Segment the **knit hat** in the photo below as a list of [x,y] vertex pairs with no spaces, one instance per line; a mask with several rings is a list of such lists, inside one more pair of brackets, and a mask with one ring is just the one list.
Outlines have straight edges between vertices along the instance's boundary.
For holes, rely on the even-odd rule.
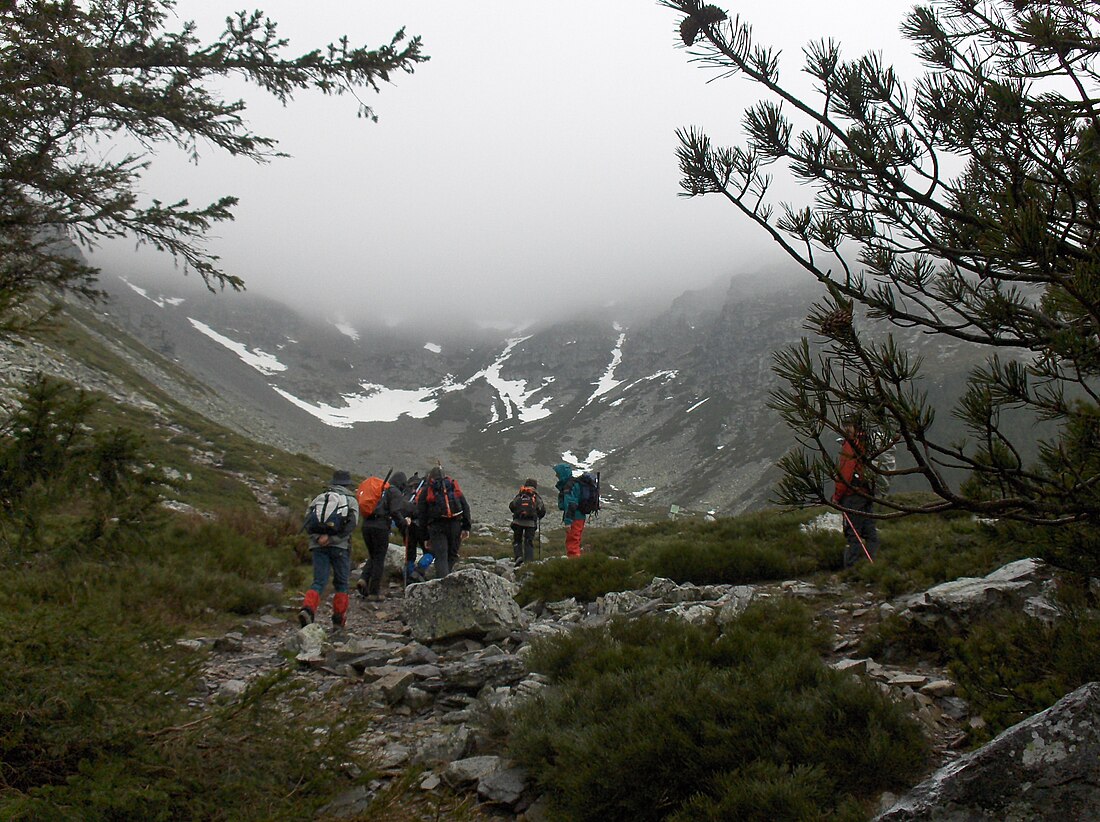
[[332,485],[343,486],[349,488],[353,487],[353,482],[350,473],[346,470],[335,470],[331,482]]
[[393,473],[390,479],[390,484],[400,489],[405,489],[407,482],[407,478],[405,472],[398,471]]
[[526,487],[537,488],[537,480],[533,478],[529,478],[525,480],[524,484]]

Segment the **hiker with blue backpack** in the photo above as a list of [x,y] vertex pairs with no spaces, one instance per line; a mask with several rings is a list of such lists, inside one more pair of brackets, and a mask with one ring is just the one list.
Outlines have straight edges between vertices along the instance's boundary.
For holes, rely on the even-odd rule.
[[344,470],[336,470],[327,488],[310,503],[302,528],[308,533],[314,576],[312,585],[305,593],[299,615],[299,622],[304,627],[314,622],[321,597],[331,575],[334,588],[332,618],[333,625],[339,629],[346,626],[350,569],[350,541],[358,523],[359,509],[350,472]]
[[566,556],[572,558],[580,557],[582,552],[581,540],[586,521],[586,517],[597,512],[599,508],[599,477],[586,472],[574,479],[572,469],[567,463],[559,463],[553,467],[557,477],[556,488],[558,492],[558,507],[563,512],[562,521],[566,528]]
[[472,525],[470,507],[456,480],[443,474],[442,467],[436,466],[429,471],[426,481],[417,498],[417,519],[427,530],[429,540],[426,548],[435,558],[437,579],[448,575],[459,559],[461,542],[468,535]]
[[[428,572],[434,560],[434,556],[427,548],[428,535],[426,525],[420,521],[417,509],[418,495],[426,483],[417,472],[408,481],[406,489],[405,508],[406,513],[405,550],[405,585],[427,581]],[[418,548],[420,553],[418,560]]]

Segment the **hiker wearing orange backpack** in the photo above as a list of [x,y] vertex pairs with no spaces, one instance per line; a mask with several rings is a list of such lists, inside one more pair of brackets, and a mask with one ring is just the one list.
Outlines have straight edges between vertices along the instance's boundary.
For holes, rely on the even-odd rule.
[[381,589],[391,530],[395,525],[403,532],[405,525],[405,514],[403,502],[406,475],[399,471],[380,481],[378,477],[371,477],[361,483],[357,494],[362,522],[362,533],[368,553],[368,558],[360,583],[365,580],[365,594],[368,600],[380,601],[384,598]]
[[456,481],[445,475],[440,467],[436,466],[429,471],[426,481],[417,498],[417,520],[426,527],[428,534],[428,551],[434,555],[437,579],[448,575],[458,560],[462,538],[468,537],[472,522],[469,504]]

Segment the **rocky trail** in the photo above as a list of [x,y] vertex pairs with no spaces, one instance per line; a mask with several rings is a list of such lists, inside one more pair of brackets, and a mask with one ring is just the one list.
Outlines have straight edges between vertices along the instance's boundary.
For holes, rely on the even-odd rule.
[[[602,621],[615,614],[633,615],[661,611],[689,621],[730,620],[759,598],[794,597],[807,603],[834,637],[827,664],[864,676],[895,698],[910,701],[932,741],[936,767],[958,759],[967,724],[974,721],[945,671],[929,664],[905,669],[856,656],[862,636],[886,616],[895,613],[930,624],[938,619],[961,620],[993,597],[1018,596],[1023,607],[1041,608],[1041,593],[1050,578],[1035,560],[1020,561],[982,580],[958,580],[914,597],[886,602],[867,589],[833,577],[817,585],[798,580],[755,586],[693,586],[656,579],[643,590],[610,593],[588,605],[570,600],[517,607],[512,563],[485,557],[468,557],[449,578],[401,589],[399,548],[392,546],[385,599],[376,603],[353,594],[347,629],[333,630],[326,601],[315,625],[299,630],[295,597],[280,610],[249,621],[224,636],[183,641],[195,648],[211,648],[205,672],[207,694],[193,701],[198,709],[239,697],[253,679],[289,665],[294,676],[305,680],[312,698],[329,705],[333,700],[369,715],[370,731],[355,743],[376,758],[382,774],[368,785],[352,790],[325,810],[330,817],[355,817],[413,764],[424,768],[416,788],[437,807],[442,797],[467,797],[489,819],[541,819],[537,799],[523,771],[501,757],[496,742],[483,729],[490,713],[542,688],[543,678],[527,671],[522,658],[531,639]],[[883,795],[883,810],[897,798]]]

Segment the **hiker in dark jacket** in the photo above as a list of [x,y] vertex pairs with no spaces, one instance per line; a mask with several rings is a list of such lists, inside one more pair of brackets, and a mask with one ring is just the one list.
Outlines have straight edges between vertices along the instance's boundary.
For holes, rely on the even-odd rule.
[[396,472],[391,477],[371,515],[363,517],[362,532],[368,553],[368,559],[361,578],[366,580],[366,595],[368,600],[379,601],[383,599],[381,584],[383,579],[391,529],[396,526],[402,531],[405,527],[405,517],[404,492],[407,476],[402,472]]
[[[417,509],[417,497],[426,480],[422,479],[417,471],[407,482],[405,498],[405,507],[407,528],[405,534],[405,573],[406,583],[425,581],[427,572],[434,560],[433,555],[426,549],[427,529],[419,519]],[[418,561],[418,548],[421,555]]]
[[458,485],[451,477],[444,475],[442,469],[438,466],[431,469],[417,499],[417,519],[426,527],[428,535],[427,550],[434,555],[437,579],[448,575],[458,560],[462,539],[468,536],[472,524],[469,504]]
[[313,584],[305,593],[302,606],[299,612],[299,622],[303,627],[314,622],[320,599],[331,573],[334,589],[332,623],[342,629],[346,624],[350,567],[350,541],[358,522],[359,510],[350,473],[345,470],[334,471],[331,483],[326,490],[346,495],[349,510],[344,529],[336,534],[310,534],[310,546],[314,575]]
[[563,512],[562,521],[566,526],[566,556],[572,558],[580,557],[582,552],[581,545],[582,534],[585,526],[585,515],[580,512],[579,507],[581,490],[579,484],[573,480],[572,469],[568,464],[560,463],[553,467],[557,478],[556,487],[558,491],[558,507]]
[[842,449],[839,457],[833,502],[841,508],[847,544],[843,560],[846,569],[866,556],[872,561],[877,554],[879,542],[875,520],[867,515],[872,511],[872,474],[868,467],[868,439],[857,416],[850,416],[844,419],[844,433]]
[[515,567],[534,560],[534,541],[539,521],[546,515],[546,509],[543,501],[537,490],[537,481],[533,478],[528,478],[510,503],[509,508],[513,515],[511,526],[513,533],[513,547]]

